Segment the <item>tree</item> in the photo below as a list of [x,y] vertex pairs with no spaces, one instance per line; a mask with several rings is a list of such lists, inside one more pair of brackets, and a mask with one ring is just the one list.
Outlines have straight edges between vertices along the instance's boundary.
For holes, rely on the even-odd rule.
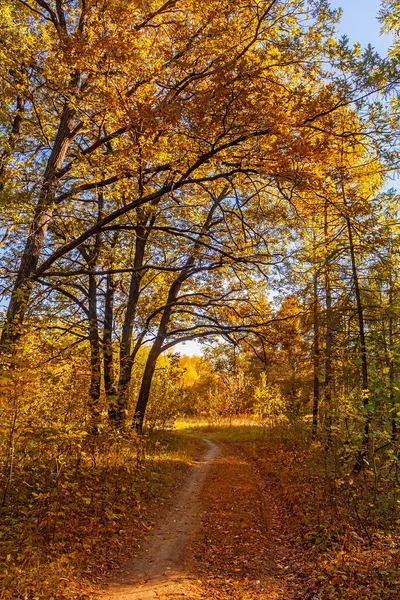
[[[67,5],[43,2],[5,3],[3,26],[10,41],[15,37],[13,22],[30,32],[29,43],[22,46],[23,52],[15,54],[11,44],[4,49],[3,80],[8,102],[15,87],[13,73],[26,64],[27,74],[18,86],[18,102],[24,105],[24,125],[13,155],[13,169],[4,173],[4,191],[28,195],[32,208],[22,242],[23,248],[2,334],[2,355],[10,353],[18,338],[31,296],[33,283],[56,263],[110,224],[147,203],[158,204],[167,194],[203,181],[259,173],[286,178],[293,147],[305,149],[301,139],[319,117],[337,109],[345,100],[333,94],[315,57],[321,53],[334,13],[329,13],[324,2],[302,3],[293,2],[231,3],[202,5],[186,2],[183,11],[176,0],[144,7],[128,2],[122,11],[120,3],[109,0],[100,8],[76,1]],[[47,248],[48,230],[61,208],[70,213],[83,202],[89,207],[99,189],[105,190],[104,217],[100,220],[87,222],[57,247]],[[313,14],[309,25],[304,25],[303,15]],[[48,255],[39,265],[44,249]],[[282,79],[291,83],[282,87]]]

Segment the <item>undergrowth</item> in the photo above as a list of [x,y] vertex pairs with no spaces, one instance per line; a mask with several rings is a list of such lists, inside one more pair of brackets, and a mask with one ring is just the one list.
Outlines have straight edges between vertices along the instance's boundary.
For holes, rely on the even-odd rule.
[[254,465],[283,511],[282,526],[285,540],[289,542],[288,560],[293,570],[302,581],[311,598],[321,600],[351,600],[358,598],[365,600],[398,600],[400,596],[400,519],[396,480],[387,476],[394,468],[377,457],[358,475],[354,474],[354,454],[336,439],[329,448],[321,442],[311,440],[309,424],[298,423],[269,428],[238,420],[217,428],[203,422],[201,429],[210,438],[233,444],[254,461]]
[[170,495],[183,476],[190,459],[198,450],[198,441],[172,432],[156,432],[145,438],[118,436],[114,433],[103,433],[93,438],[80,431],[67,431],[63,440],[61,433],[44,430],[27,434],[23,444],[19,444],[10,485],[5,495],[2,509],[0,595],[1,600],[39,600],[86,599],[91,588],[122,561],[132,555],[151,519],[152,506],[161,504]]

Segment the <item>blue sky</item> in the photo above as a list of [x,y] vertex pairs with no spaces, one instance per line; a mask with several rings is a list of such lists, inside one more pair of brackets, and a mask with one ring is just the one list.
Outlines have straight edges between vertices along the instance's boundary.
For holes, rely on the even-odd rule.
[[377,18],[380,7],[380,0],[330,0],[330,4],[332,8],[343,8],[343,14],[342,20],[338,29],[338,35],[347,35],[352,43],[358,42],[363,46],[367,46],[370,42],[382,55],[386,54],[388,48],[391,42],[391,36],[387,35],[383,36],[380,35],[380,24]]
[[[381,55],[385,55],[391,43],[391,35],[380,36],[380,24],[377,18],[380,7],[380,0],[330,0],[331,8],[343,8],[343,14],[342,19],[338,29],[337,36],[347,35],[352,43],[358,42],[363,46],[370,44],[379,51]],[[184,344],[179,344],[173,349],[187,355],[199,354],[202,351],[200,346],[195,340]]]

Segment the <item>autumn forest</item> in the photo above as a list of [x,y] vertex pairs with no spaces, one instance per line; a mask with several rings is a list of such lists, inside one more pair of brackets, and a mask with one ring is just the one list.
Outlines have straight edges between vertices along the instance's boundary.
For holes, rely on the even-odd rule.
[[378,16],[380,30],[392,40],[386,56],[337,34],[342,12],[322,0],[0,0],[0,600],[113,600],[187,597],[191,600],[396,600],[400,599],[400,195],[397,177],[400,164],[400,1],[382,0]]

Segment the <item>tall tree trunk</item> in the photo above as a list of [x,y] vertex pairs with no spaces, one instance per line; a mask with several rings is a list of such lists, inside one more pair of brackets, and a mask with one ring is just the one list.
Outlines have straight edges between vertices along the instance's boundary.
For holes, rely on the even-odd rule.
[[104,389],[108,404],[108,414],[111,423],[114,423],[117,417],[117,392],[115,376],[112,338],[114,315],[114,300],[116,285],[112,274],[108,274],[106,288],[104,312],[103,335],[103,354],[104,376]]
[[179,292],[183,283],[188,275],[188,271],[194,262],[194,256],[190,256],[180,274],[171,285],[165,307],[163,311],[156,338],[152,346],[147,359],[139,393],[133,420],[133,425],[136,430],[141,433],[142,431],[144,419],[150,393],[152,381],[158,356],[162,353],[162,347],[167,336],[167,329],[173,310],[174,305],[178,297]]
[[132,351],[132,347],[133,329],[137,306],[140,295],[140,284],[142,276],[142,272],[133,272],[131,278],[127,304],[122,330],[122,335],[120,347],[120,368],[117,395],[117,404],[114,421],[118,427],[123,427],[125,423],[129,401],[129,392],[133,366]]
[[318,273],[316,267],[313,277],[313,371],[314,375],[313,380],[313,401],[312,424],[312,437],[316,438],[318,429],[319,419],[320,384],[320,350],[319,339],[320,335],[319,328],[319,318],[318,295]]
[[227,192],[227,187],[222,192],[212,205],[200,232],[194,244],[190,255],[187,259],[179,274],[170,287],[166,303],[163,310],[156,338],[151,349],[147,359],[136,406],[133,421],[133,426],[138,432],[142,432],[143,424],[150,393],[152,381],[158,356],[162,353],[162,347],[167,337],[168,329],[168,325],[181,288],[184,282],[190,275],[190,270],[194,265],[196,258],[195,254],[200,245],[201,239],[211,226],[214,214],[219,205],[220,201],[224,198]]
[[88,408],[89,406],[89,427],[92,433],[97,434],[101,413],[99,404],[101,389],[101,358],[99,329],[98,325],[97,302],[97,284],[95,274],[89,274],[89,330],[90,352],[91,375],[90,382]]
[[[388,319],[388,331],[386,331],[386,316],[382,315],[382,330],[385,359],[387,371],[389,375],[388,396],[391,418],[390,417],[391,429],[391,439],[393,444],[396,444],[397,440],[397,426],[396,409],[394,388],[395,380],[394,355],[393,354],[394,349],[393,342],[394,342],[393,335],[393,317],[389,312]],[[389,287],[389,298],[391,296]]]
[[398,436],[397,415],[395,397],[395,361],[394,354],[395,356],[394,337],[394,319],[393,315],[394,303],[394,296],[393,267],[392,244],[392,239],[390,238],[390,244],[389,267],[390,271],[389,278],[389,309],[388,338],[389,336],[388,344],[389,348],[388,357],[389,379],[389,403],[391,410],[391,435],[392,443],[396,445]]
[[133,420],[133,428],[140,433],[142,433],[144,418],[150,394],[152,382],[158,357],[161,352],[161,348],[166,336],[158,336],[149,353],[142,378],[141,384]]
[[132,350],[132,344],[134,324],[137,306],[140,297],[141,289],[141,282],[143,275],[142,269],[144,260],[146,246],[150,232],[155,220],[154,215],[148,225],[149,215],[142,209],[137,209],[137,224],[135,244],[135,253],[133,266],[136,270],[132,273],[131,278],[127,304],[122,329],[122,335],[120,347],[120,370],[118,384],[116,405],[112,420],[117,427],[124,427],[126,418],[129,401],[129,392],[132,375],[132,370],[137,347]]
[[364,312],[359,283],[358,271],[355,253],[353,233],[349,214],[345,215],[349,242],[353,282],[355,291],[360,342],[361,356],[362,392],[363,405],[366,412],[362,447],[356,459],[355,467],[354,468],[356,472],[360,472],[364,466],[366,455],[368,450],[369,442],[371,415],[369,409],[369,392],[368,369],[367,347],[366,342],[364,316]]
[[[83,246],[79,248],[81,254],[86,261],[89,268],[88,299],[88,311],[91,373],[88,408],[89,408],[89,428],[93,434],[97,434],[101,416],[100,404],[101,386],[101,354],[98,313],[97,306],[98,297],[97,282],[95,273],[95,269],[98,259],[102,242],[102,234],[98,233],[95,238],[94,244],[91,250]],[[98,220],[100,220],[103,214],[104,198],[102,193],[98,193]]]
[[328,447],[331,443],[332,433],[332,420],[333,416],[332,397],[332,382],[333,378],[332,363],[333,333],[332,320],[333,316],[332,305],[332,299],[330,275],[330,265],[328,245],[329,224],[328,215],[328,205],[326,201],[324,215],[324,235],[326,251],[324,282],[325,290],[326,312],[325,356],[325,368],[324,395],[326,415],[325,418],[326,422],[327,440]]
[[48,160],[33,220],[28,235],[15,282],[13,287],[0,342],[0,352],[3,362],[6,355],[13,354],[13,349],[21,334],[21,329],[28,306],[32,290],[32,276],[35,272],[44,246],[45,236],[53,213],[55,190],[57,182],[57,173],[61,166],[73,137],[73,123],[75,111],[65,102],[54,144]]
[[[395,377],[395,361],[393,355],[393,350],[391,350],[389,360],[389,402],[391,409],[391,439],[393,444],[397,444],[398,432],[398,427],[397,423],[398,419],[396,409],[395,395],[394,391]],[[393,318],[394,317],[390,316],[389,321],[389,347],[393,349]]]

